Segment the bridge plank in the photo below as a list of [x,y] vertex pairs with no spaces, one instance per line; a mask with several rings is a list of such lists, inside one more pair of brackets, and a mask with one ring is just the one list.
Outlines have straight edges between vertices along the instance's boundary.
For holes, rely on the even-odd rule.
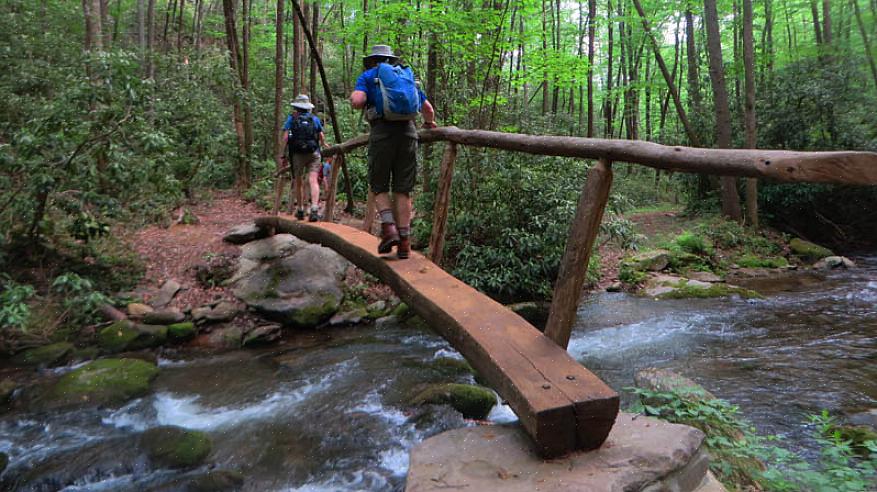
[[340,224],[295,222],[276,217],[263,217],[255,220],[259,226],[293,234],[306,241],[319,243],[336,251],[353,263],[384,281],[418,314],[454,346],[508,403],[518,416],[523,427],[534,440],[536,450],[546,457],[558,456],[572,451],[599,447],[605,440],[618,412],[619,402],[617,393],[521,317],[442,270],[423,256],[415,253],[406,261],[376,255],[378,239],[370,234]]

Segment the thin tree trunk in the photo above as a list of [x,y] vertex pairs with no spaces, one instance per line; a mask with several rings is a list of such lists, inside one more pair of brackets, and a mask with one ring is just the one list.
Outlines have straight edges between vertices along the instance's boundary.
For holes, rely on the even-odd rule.
[[180,0],[179,8],[178,23],[178,28],[176,48],[178,53],[182,51],[182,46],[184,31],[184,16],[185,0]]
[[146,30],[147,34],[146,39],[146,70],[145,70],[147,79],[155,79],[153,54],[155,43],[155,0],[148,0],[146,14]]
[[818,7],[817,0],[810,0],[810,4],[813,23],[816,42],[818,46],[819,45],[823,44],[823,37],[821,28],[820,24]]
[[146,47],[145,17],[145,9],[144,0],[137,0],[136,10],[137,20],[138,49],[141,57],[145,57]]
[[[549,86],[548,71],[546,67],[543,67],[543,85],[542,112],[543,115],[547,114],[549,107]],[[545,14],[546,8],[545,0],[542,0],[542,36],[541,34],[543,55],[547,57],[548,53],[547,34],[547,22]]]
[[588,113],[587,124],[587,138],[594,138],[594,128],[595,124],[594,117],[594,94],[593,81],[595,50],[595,28],[596,6],[596,0],[588,0],[588,63],[589,61],[587,80],[587,109]]
[[823,26],[823,40],[825,44],[831,46],[833,38],[832,27],[830,3],[830,0],[822,0],[823,18],[822,24]]
[[109,10],[108,6],[109,0],[99,0],[97,3],[99,9],[101,29],[102,45],[102,49],[110,49],[111,43],[111,35],[112,31],[109,25]]
[[[661,54],[658,44],[651,31],[648,20],[639,0],[633,0],[633,4],[641,18],[644,30],[653,49],[653,53],[667,85],[677,111],[678,117],[682,123],[687,136],[692,146],[697,147],[701,145],[698,137],[687,117],[674,81],[674,77],[668,70]],[[677,53],[678,51],[678,37],[677,35]]]
[[[223,10],[225,21],[226,39],[230,66],[234,75],[235,94],[238,88],[243,86],[242,75],[242,60],[235,22],[235,0],[223,0]],[[238,164],[236,170],[236,189],[242,191],[250,186],[250,173],[246,141],[242,105],[236,93],[232,98],[234,125],[238,143]]]
[[[722,56],[721,42],[716,5],[716,0],[704,0],[704,20],[706,27],[710,77],[713,89],[716,120],[716,140],[719,148],[731,148],[731,122]],[[721,177],[722,203],[722,213],[734,220],[741,220],[742,216],[736,184],[736,179],[732,177]]]
[[856,19],[863,42],[865,50],[865,55],[869,64],[875,86],[877,89],[877,66],[875,66],[875,62],[870,43],[862,18],[861,12],[857,0],[850,0],[853,6]]
[[[319,39],[318,35],[320,30],[319,27],[320,11],[318,2],[315,2],[311,5],[312,15],[311,33],[314,38],[314,42],[319,52]],[[316,94],[316,86],[317,74],[316,57],[311,55],[310,60],[310,69],[309,94],[312,96]]]
[[100,8],[101,0],[82,0],[83,11],[86,29],[85,36],[85,47],[86,51],[103,51],[103,42],[102,25],[100,15]]
[[[757,144],[755,101],[755,81],[754,66],[755,62],[753,32],[753,15],[752,0],[742,0],[743,16],[743,23],[742,30],[745,96],[744,114],[745,144],[746,148],[755,149]],[[758,214],[757,178],[746,178],[746,213],[749,224],[756,229],[759,225]]]
[[163,47],[166,49],[168,45],[168,41],[169,27],[173,18],[175,17],[176,8],[177,4],[177,0],[168,0],[166,11],[166,15],[163,33]]
[[[283,28],[284,24],[284,10],[285,0],[277,0],[275,16],[275,84],[274,119],[274,151],[275,165],[278,170],[282,167],[283,147],[283,139],[281,133],[283,114],[284,69],[285,65]],[[279,173],[275,179],[275,198],[273,210],[274,215],[278,213],[280,201],[282,194],[284,178]]]
[[612,117],[613,113],[612,100],[613,74],[612,70],[613,58],[613,25],[611,20],[612,10],[612,0],[607,0],[607,13],[608,35],[608,64],[606,82],[606,91],[604,107],[605,111],[606,125],[604,129],[604,135],[608,138],[612,138]]
[[685,10],[686,32],[686,44],[687,66],[688,88],[691,99],[691,108],[693,112],[699,113],[701,109],[702,101],[698,71],[699,64],[694,33],[694,18],[691,9]]

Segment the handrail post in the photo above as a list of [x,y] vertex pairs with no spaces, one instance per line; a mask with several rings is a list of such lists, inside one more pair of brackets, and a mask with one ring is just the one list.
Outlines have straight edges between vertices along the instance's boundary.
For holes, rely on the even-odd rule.
[[591,250],[598,234],[605,207],[607,203],[613,178],[610,159],[601,158],[589,172],[578,203],[575,216],[571,225],[564,255],[561,262],[545,331],[545,335],[561,347],[567,348],[582,289],[587,273]]
[[335,205],[336,205],[337,186],[339,171],[344,164],[345,166],[344,157],[345,157],[344,153],[337,153],[332,166],[328,192],[326,198],[326,202],[323,219],[321,220],[328,222],[333,222]]
[[376,196],[369,186],[367,197],[365,215],[361,229],[371,234],[373,225],[377,210],[376,209]]
[[448,210],[450,202],[450,193],[457,150],[457,144],[453,142],[447,142],[444,151],[441,162],[439,182],[435,197],[432,228],[429,245],[429,259],[436,264],[440,264],[443,256],[443,250],[448,217]]

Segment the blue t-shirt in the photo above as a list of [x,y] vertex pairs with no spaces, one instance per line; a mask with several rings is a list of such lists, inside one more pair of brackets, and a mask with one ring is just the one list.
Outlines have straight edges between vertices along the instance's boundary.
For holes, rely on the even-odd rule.
[[[287,118],[282,129],[284,131],[288,131],[291,129],[293,120],[293,114],[289,114]],[[315,122],[315,128],[317,132],[322,132],[323,130],[322,124],[320,119],[316,115],[312,115]],[[305,113],[310,114],[310,111]]]
[[[378,87],[375,81],[378,71],[378,67],[374,67],[364,71],[358,78],[354,90],[365,92],[367,96],[367,107],[374,107],[377,99]],[[421,104],[423,104],[427,99],[424,93],[418,88]]]

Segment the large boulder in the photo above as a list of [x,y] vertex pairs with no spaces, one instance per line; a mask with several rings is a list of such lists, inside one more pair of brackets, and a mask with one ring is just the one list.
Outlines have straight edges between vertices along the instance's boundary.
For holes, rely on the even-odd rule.
[[848,258],[841,256],[829,256],[820,260],[813,265],[814,269],[826,270],[837,269],[846,269],[855,268],[856,264]]
[[307,243],[287,234],[282,234],[249,243],[243,246],[238,271],[230,281],[235,295],[264,316],[289,326],[302,327],[313,327],[330,319],[339,308],[343,299],[342,280],[348,264],[342,257],[330,249]]
[[158,375],[159,370],[153,363],[135,359],[101,359],[90,363],[61,377],[50,390],[47,396],[47,404],[51,407],[85,404],[98,405],[122,403],[132,398],[144,395],[148,392],[151,381]]
[[14,362],[21,365],[46,366],[52,366],[62,364],[74,350],[74,346],[70,343],[66,342],[61,342],[34,348],[28,349],[16,355],[13,359]]
[[639,253],[625,261],[629,262],[636,270],[643,271],[661,271],[668,267],[671,259],[671,252],[664,250],[656,250]]
[[789,246],[793,254],[809,261],[816,261],[834,255],[832,251],[824,247],[808,241],[799,238],[795,238],[790,241]]
[[96,337],[99,345],[106,353],[115,353],[159,346],[167,340],[167,326],[136,324],[127,320],[115,322],[101,330]]
[[210,438],[203,432],[190,430],[176,426],[160,426],[145,431],[141,436],[140,442],[152,461],[160,465],[175,468],[187,468],[201,464],[210,453],[212,446]]

